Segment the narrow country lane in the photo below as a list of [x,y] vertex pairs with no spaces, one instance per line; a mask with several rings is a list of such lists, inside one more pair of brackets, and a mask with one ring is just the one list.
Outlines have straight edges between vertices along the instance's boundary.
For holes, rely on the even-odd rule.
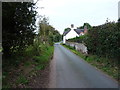
[[54,87],[59,88],[118,88],[118,83],[113,79],[109,77],[109,76],[98,70],[94,67],[89,64],[76,55],[71,52],[70,51],[59,44],[55,44],[54,58],[53,56],[53,58],[55,62],[55,65],[54,69],[56,70],[53,70],[55,74],[52,76],[50,77],[54,77],[54,79],[52,83],[53,84],[54,82],[53,89]]

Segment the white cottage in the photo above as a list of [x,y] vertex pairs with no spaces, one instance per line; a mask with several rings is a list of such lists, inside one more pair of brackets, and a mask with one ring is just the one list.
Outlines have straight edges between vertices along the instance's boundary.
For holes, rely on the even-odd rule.
[[71,29],[64,32],[63,35],[63,42],[65,45],[66,41],[67,40],[73,38],[78,37],[85,34],[87,32],[87,28],[86,27],[83,29],[75,29],[73,24],[71,24]]

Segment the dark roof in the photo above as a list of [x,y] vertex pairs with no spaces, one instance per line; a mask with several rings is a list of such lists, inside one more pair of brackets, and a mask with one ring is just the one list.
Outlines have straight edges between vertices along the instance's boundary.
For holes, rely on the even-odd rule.
[[65,36],[68,32],[72,31],[70,29],[66,31],[64,31],[63,36]]
[[[74,29],[74,30],[78,35],[82,32],[84,32],[84,29]],[[72,30],[68,30],[64,32],[63,35],[64,36]]]
[[84,32],[84,29],[74,29],[74,30],[78,35],[82,32]]

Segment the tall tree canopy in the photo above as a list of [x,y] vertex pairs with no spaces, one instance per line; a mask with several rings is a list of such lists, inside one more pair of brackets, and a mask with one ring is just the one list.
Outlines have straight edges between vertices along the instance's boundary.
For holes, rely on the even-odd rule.
[[35,22],[36,18],[35,20],[36,13],[35,8],[33,3],[27,2],[3,2],[2,5],[3,12],[2,13],[2,34],[3,32],[2,36],[3,42],[2,40],[3,51],[4,55],[11,55],[12,53],[16,53],[17,51],[22,50],[28,45],[33,43],[34,35],[35,26]]
[[89,30],[92,26],[88,23],[84,23],[83,26],[77,28],[82,29],[83,29],[86,25]]
[[49,25],[48,21],[48,17],[47,19],[44,15],[41,19],[40,17],[39,26],[39,39],[41,42],[45,44],[50,43],[48,44],[53,45],[53,42],[57,42],[61,40],[62,37],[58,31],[56,30],[55,29],[53,26]]

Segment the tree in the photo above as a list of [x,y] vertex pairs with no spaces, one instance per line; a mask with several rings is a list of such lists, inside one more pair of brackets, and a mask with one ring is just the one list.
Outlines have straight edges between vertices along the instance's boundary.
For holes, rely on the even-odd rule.
[[53,33],[54,37],[54,42],[58,42],[62,40],[62,36],[60,34],[56,29]]
[[84,28],[86,25],[89,30],[92,26],[88,23],[84,23],[83,26],[77,28],[81,29],[85,29]]
[[2,33],[3,33],[2,36],[3,41],[2,44],[3,48],[3,52],[4,56],[11,56],[13,54],[21,51],[24,50],[25,47],[33,43],[33,41],[35,33],[34,34],[35,27],[35,23],[36,17],[35,19],[36,13],[35,8],[33,3],[27,2],[21,3],[23,2],[13,2],[15,3],[7,2],[3,2],[2,7],[3,11],[2,20],[3,21],[2,24],[2,30],[3,28]]
[[88,23],[84,23],[83,27],[87,26],[88,29],[92,28],[90,27],[92,26]]
[[48,44],[53,45],[53,42],[56,42],[61,40],[61,36],[59,32],[56,30],[55,29],[53,26],[49,25],[48,21],[48,17],[47,19],[44,15],[40,20],[39,23],[39,35],[40,41],[44,43],[44,44]]

